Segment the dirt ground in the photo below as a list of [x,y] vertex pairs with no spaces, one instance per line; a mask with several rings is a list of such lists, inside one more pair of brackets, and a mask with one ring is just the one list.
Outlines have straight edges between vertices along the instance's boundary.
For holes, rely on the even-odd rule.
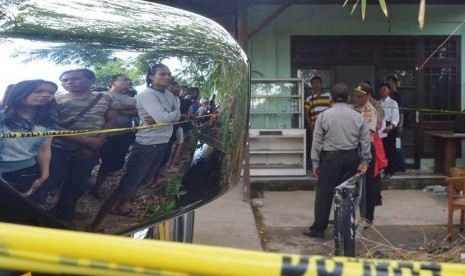
[[[133,210],[135,210],[135,217],[112,215],[108,215],[105,220],[105,233],[117,233],[134,227],[150,219],[150,214],[149,210],[150,206],[157,205],[163,200],[160,187],[153,186],[151,183],[140,188],[133,203]],[[90,224],[95,217],[105,200],[105,198],[109,196],[118,184],[120,179],[123,174],[123,170],[110,175],[107,179],[103,187],[104,199],[96,199],[93,195],[89,194],[84,195],[79,201],[77,205],[77,212],[83,215],[73,220],[72,222],[77,229],[84,231],[86,226]],[[98,165],[94,170],[91,181],[95,182],[95,178],[98,171]],[[165,173],[162,177],[162,181],[166,181],[171,175]]]
[[[187,198],[195,195],[188,194],[183,177],[190,168],[194,152],[199,146],[199,140],[198,135],[191,134],[187,136],[181,146],[175,166],[179,170],[170,172],[167,165],[163,168],[160,178],[158,182],[148,183],[138,189],[136,196],[132,201],[132,208],[135,212],[129,216],[116,215],[108,214],[104,222],[104,233],[113,234],[120,234],[130,232],[136,229],[139,224],[142,227],[157,223],[157,218],[167,215],[175,211],[182,206],[177,206],[180,201],[177,200],[181,197]],[[90,193],[83,196],[79,201],[76,208],[76,215],[72,222],[72,228],[83,231],[95,218],[105,199],[97,199]],[[103,193],[107,199],[119,182],[125,171],[124,168],[118,172],[114,173],[108,177],[103,186]],[[211,129],[207,128],[208,132],[202,134],[202,143],[209,144],[209,142],[215,144],[217,149],[218,140],[213,139],[216,129]],[[93,171],[91,178],[89,182],[94,183],[100,166],[96,166]]]
[[[369,226],[357,234],[356,241],[356,256],[366,258],[389,259],[407,259],[420,258],[420,260],[428,260],[441,257],[441,261],[450,262],[460,262],[460,256],[455,251],[462,249],[465,253],[465,237],[459,231],[459,227],[455,225],[453,238],[451,241],[447,240],[447,230],[445,225],[384,225],[380,226]],[[264,251],[273,252],[312,255],[335,256],[334,225],[330,224],[326,230],[324,239],[312,238],[307,237],[302,234],[303,227],[275,226],[266,225],[259,209],[254,208],[254,215],[256,220],[258,232],[261,240]],[[454,252],[448,255],[448,251],[454,251]]]
[[[134,228],[138,225],[145,224],[156,221],[156,218],[160,213],[154,213],[153,209],[157,208],[167,200],[166,194],[164,192],[166,186],[176,178],[179,178],[188,167],[191,160],[190,154],[186,154],[188,150],[187,143],[186,147],[182,148],[179,157],[177,164],[178,172],[169,172],[167,167],[163,168],[160,178],[159,184],[149,183],[139,188],[135,197],[132,201],[132,209],[135,211],[129,216],[113,215],[109,214],[105,219],[104,224],[104,232],[110,234],[115,233],[122,233]],[[108,198],[116,187],[124,173],[125,169],[123,169],[110,175],[105,182],[102,189],[105,199],[97,199],[91,194],[85,194],[79,201],[76,208],[76,213],[80,214],[72,222],[72,226],[77,230],[85,231],[85,228],[92,222],[106,198]],[[99,168],[98,164],[94,169],[91,177],[89,181],[94,184]]]

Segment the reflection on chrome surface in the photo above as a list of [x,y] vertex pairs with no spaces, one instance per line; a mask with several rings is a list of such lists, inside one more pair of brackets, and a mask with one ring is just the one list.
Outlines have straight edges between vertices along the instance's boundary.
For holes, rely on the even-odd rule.
[[[54,137],[0,138],[0,221],[117,234],[130,233],[193,209],[213,199],[235,186],[239,179],[247,121],[248,89],[248,66],[245,54],[230,35],[213,21],[185,11],[143,1],[75,0],[62,1],[54,0],[32,1],[0,0],[3,9],[0,13],[0,42],[1,46],[0,93],[2,101],[0,116],[0,134],[34,132],[38,135],[51,131],[127,128],[124,132]],[[158,128],[146,129],[134,128],[159,123],[168,123]],[[84,67],[95,74],[95,79],[85,70],[73,70]]]

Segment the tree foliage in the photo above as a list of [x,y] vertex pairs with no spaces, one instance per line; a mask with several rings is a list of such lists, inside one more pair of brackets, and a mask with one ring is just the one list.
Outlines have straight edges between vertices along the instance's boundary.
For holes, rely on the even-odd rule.
[[[211,87],[210,83],[215,79],[215,68],[221,63],[234,61],[234,57],[240,55],[240,48],[234,43],[224,43],[232,39],[222,31],[216,31],[216,26],[198,22],[199,18],[191,14],[184,15],[183,22],[174,19],[180,17],[171,10],[158,10],[162,23],[155,26],[139,23],[139,15],[146,12],[133,7],[129,9],[124,3],[117,5],[108,1],[81,3],[75,1],[77,5],[82,5],[83,10],[97,4],[97,8],[111,10],[115,17],[121,16],[121,22],[116,23],[100,20],[96,18],[80,18],[82,13],[69,14],[61,11],[58,6],[54,9],[53,3],[46,6],[32,5],[20,10],[16,10],[15,16],[7,18],[8,23],[4,22],[0,29],[0,33],[11,37],[32,39],[36,38],[50,44],[43,48],[26,51],[16,51],[15,57],[21,56],[25,62],[33,62],[37,60],[47,60],[59,65],[75,64],[79,66],[90,68],[95,70],[99,78],[105,79],[109,75],[116,73],[123,73],[128,75],[138,84],[144,77],[148,66],[169,58],[174,58],[182,61],[182,68],[176,74],[177,81],[190,86],[200,87],[202,95],[210,95],[217,89]],[[120,58],[117,54],[122,52],[133,52],[132,58]],[[64,27],[62,22],[74,22]],[[133,16],[134,22],[128,18]]]
[[123,74],[129,77],[133,82],[134,86],[137,86],[143,83],[144,79],[142,78],[140,73],[137,68],[136,68],[122,59],[115,58],[104,63],[98,64],[90,68],[95,72],[97,81],[96,82],[96,87],[108,87],[108,82],[109,78],[113,75],[119,74]]
[[17,25],[21,19],[22,18],[16,16],[14,11],[24,11],[27,7],[28,9],[29,5],[23,1],[19,0],[4,0],[0,1],[2,8],[1,10],[0,8],[0,23],[6,24],[8,25],[12,25],[17,28]]
[[[233,132],[234,128],[246,126],[248,78],[245,54],[225,30],[212,21],[187,12],[180,15],[179,11],[163,6],[141,1],[134,2],[130,1],[115,2],[110,0],[69,0],[65,2],[57,0],[39,1],[23,0],[26,6],[21,9],[15,8],[9,9],[13,16],[4,17],[0,25],[0,35],[13,39],[17,38],[37,41],[43,47],[16,51],[15,55],[23,58],[27,63],[39,60],[47,60],[58,65],[66,65],[70,64],[89,68],[95,71],[100,82],[97,86],[103,86],[108,76],[117,73],[127,74],[137,83],[143,80],[148,66],[170,58],[182,61],[182,67],[176,74],[177,82],[199,87],[202,97],[208,97],[215,92],[223,113],[218,122],[222,127],[219,133],[219,138],[224,144],[233,146],[243,141],[242,132]],[[241,149],[229,156],[233,160],[241,155]],[[2,3],[13,0],[0,0]],[[80,12],[70,12],[69,6],[72,10]]]

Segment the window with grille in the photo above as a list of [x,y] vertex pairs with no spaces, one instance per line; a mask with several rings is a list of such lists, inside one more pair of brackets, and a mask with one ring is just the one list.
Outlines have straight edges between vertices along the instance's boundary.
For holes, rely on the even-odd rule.
[[[439,38],[441,39],[428,39],[424,41],[424,57],[427,58],[435,51],[436,51],[434,55],[431,57],[434,59],[450,59],[457,58],[457,43],[455,39],[450,40],[440,47],[439,46],[444,42],[444,38]],[[435,50],[438,49],[437,51]]]
[[401,39],[403,40],[387,40],[383,41],[382,46],[382,57],[385,58],[398,58],[411,59],[415,58],[415,41],[406,39]]
[[[425,89],[424,94],[424,102],[426,107],[439,110],[457,110],[457,87],[456,83],[457,77],[457,71],[455,67],[435,67],[433,68],[426,68],[424,71],[424,77],[425,81],[424,85]],[[424,121],[450,121],[455,120],[456,116],[439,112],[433,113],[424,113]]]
[[351,61],[355,60],[357,61],[370,59],[371,61],[374,57],[375,53],[375,40],[371,39],[363,38],[358,36],[356,37],[349,37],[342,40],[342,39],[337,42],[339,50],[338,51],[340,59],[345,60]]

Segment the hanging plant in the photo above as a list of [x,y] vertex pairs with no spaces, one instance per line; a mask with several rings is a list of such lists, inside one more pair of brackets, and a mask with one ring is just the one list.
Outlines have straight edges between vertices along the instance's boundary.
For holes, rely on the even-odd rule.
[[[425,16],[426,4],[426,0],[420,0],[418,19],[419,26],[420,30],[422,30],[424,26]],[[365,19],[366,11],[367,0],[355,0],[355,2],[352,8],[351,13],[352,15],[360,3],[362,19],[363,20]],[[379,0],[379,4],[383,12],[386,17],[388,16],[387,6],[385,0]],[[344,0],[343,7],[345,7],[350,1],[351,0]]]
[[[353,14],[360,2],[362,19],[363,20],[365,19],[366,11],[367,0],[355,0],[355,2],[350,13]],[[379,0],[379,4],[383,12],[386,17],[388,16],[388,13],[386,4],[385,0]],[[350,0],[345,0],[343,4],[343,8],[344,7],[348,4]]]
[[[424,26],[425,16],[426,4],[426,0],[420,0],[418,19],[419,26],[420,30],[422,30]],[[367,0],[355,0],[355,2],[352,8],[351,13],[352,15],[360,3],[362,19],[363,20],[365,19],[366,11]],[[388,16],[388,12],[387,7],[385,0],[379,0],[379,4],[383,12],[386,17]],[[345,7],[350,1],[351,0],[344,0],[343,7]]]
[[425,13],[426,5],[426,0],[421,0],[419,9],[419,13],[418,18],[419,26],[420,30],[422,30],[424,26]]

